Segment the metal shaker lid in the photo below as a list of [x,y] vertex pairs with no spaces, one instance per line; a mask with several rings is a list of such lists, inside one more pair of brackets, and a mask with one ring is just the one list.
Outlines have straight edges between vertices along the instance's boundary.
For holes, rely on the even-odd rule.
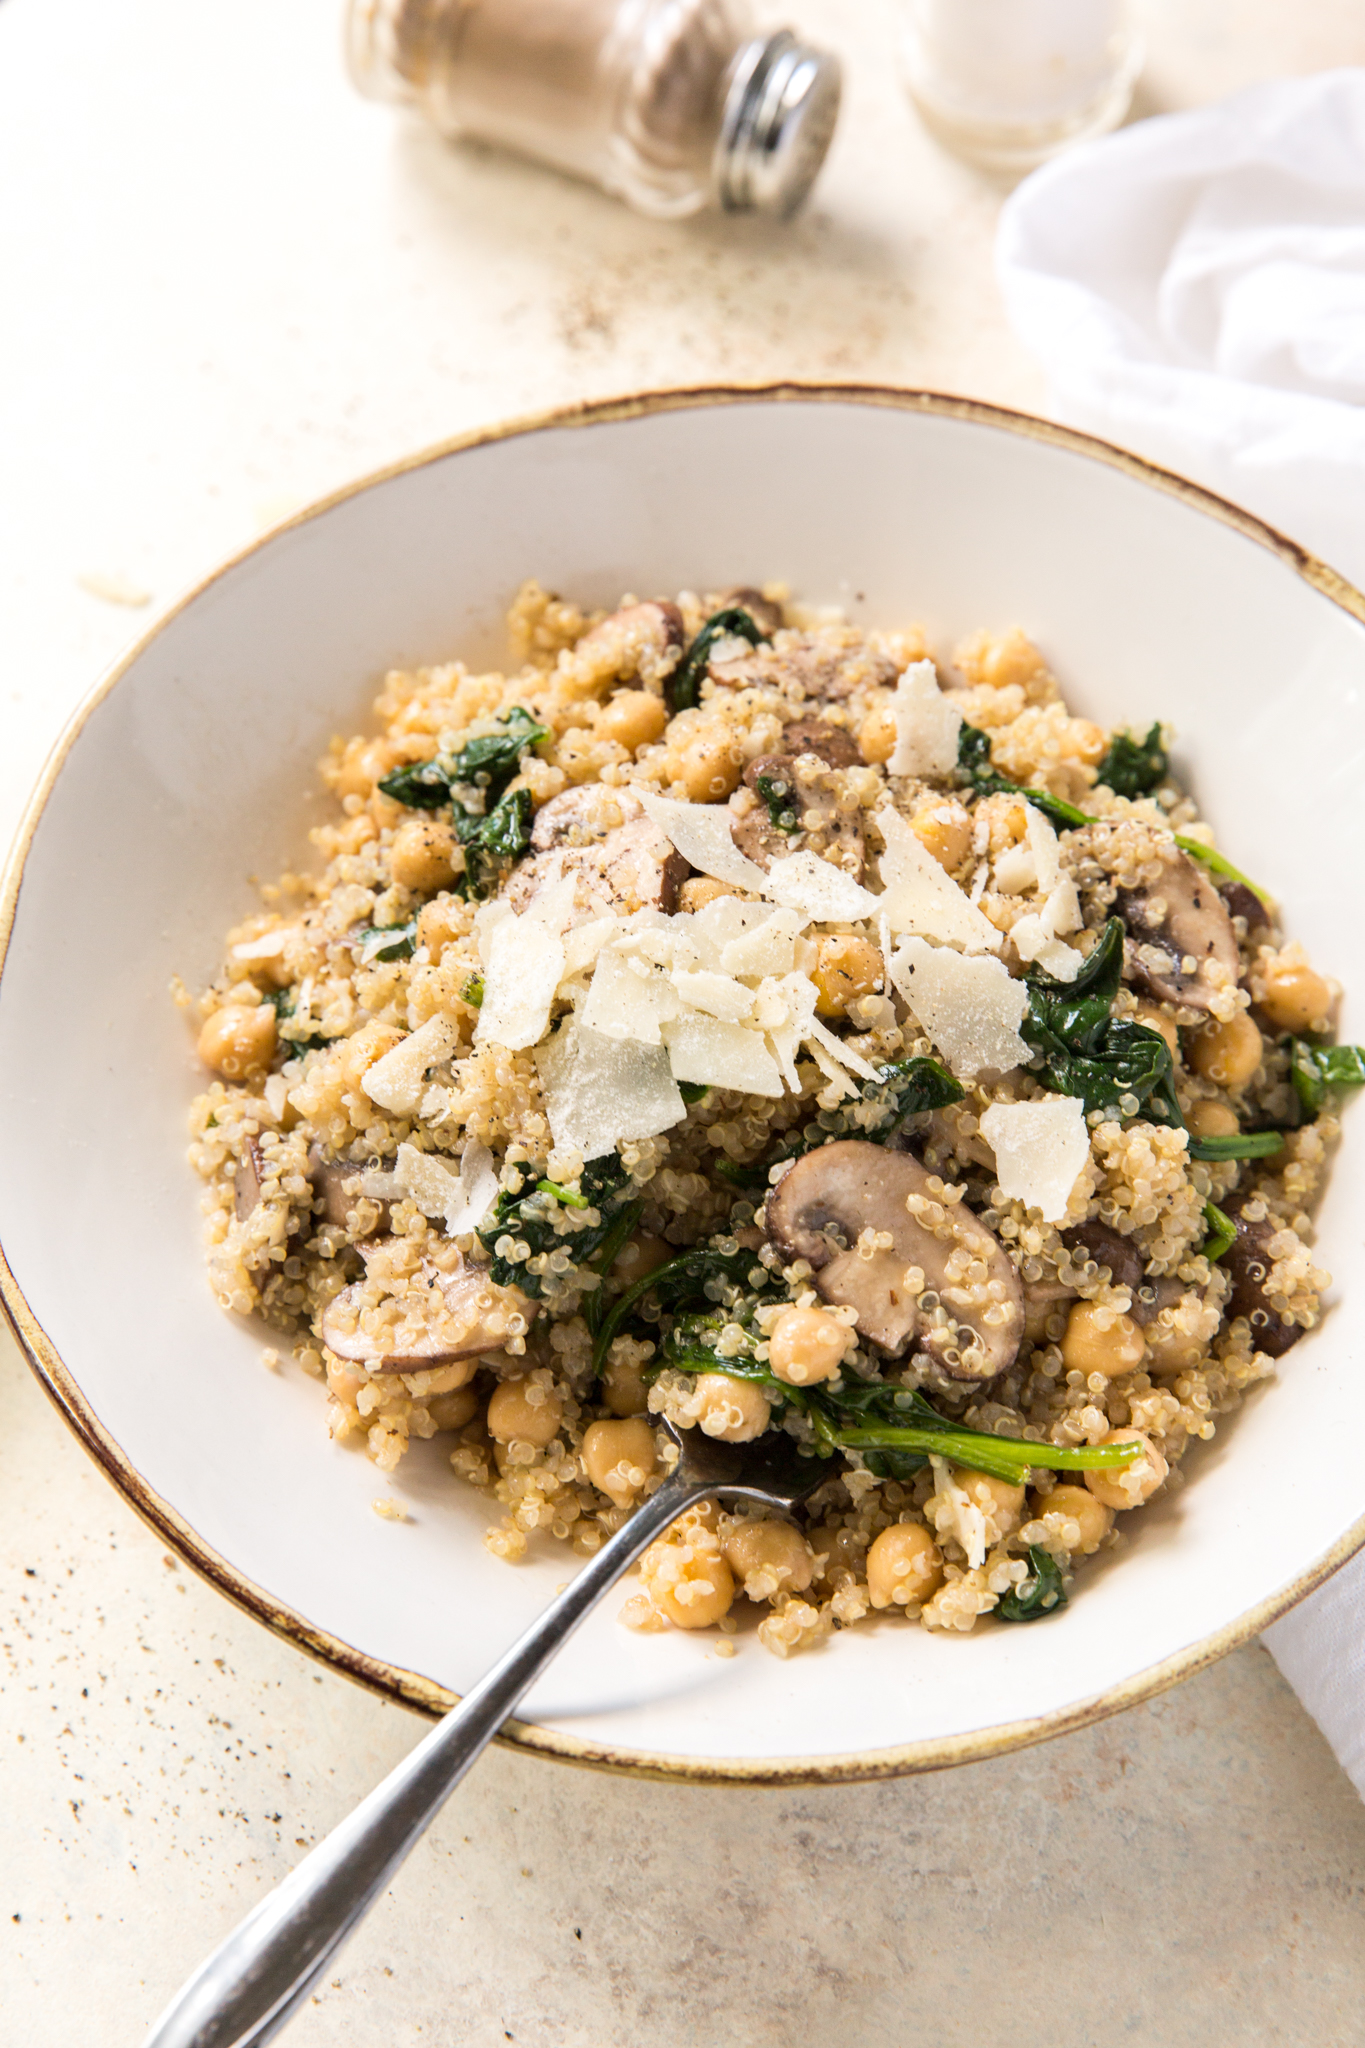
[[727,210],[765,210],[785,216],[795,212],[807,194],[825,158],[837,120],[841,91],[841,68],[835,56],[798,41],[788,30],[754,38],[739,51],[726,99],[716,158],[716,182],[721,205]]

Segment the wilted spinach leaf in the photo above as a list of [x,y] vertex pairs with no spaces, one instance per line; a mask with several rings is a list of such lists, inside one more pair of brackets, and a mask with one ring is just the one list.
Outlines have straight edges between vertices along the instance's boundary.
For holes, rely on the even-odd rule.
[[992,764],[990,740],[987,733],[964,722],[959,732],[958,755],[958,771],[979,795],[1002,793],[1017,794],[1046,815],[1055,826],[1070,829],[1093,822],[1084,812],[1047,792],[1019,785],[995,770]]
[[529,849],[534,806],[529,789],[510,790],[486,815],[477,815],[455,808],[453,815],[453,831],[465,854],[464,872],[456,877],[455,888],[462,896],[480,899],[494,892],[512,865]]
[[785,834],[793,833],[799,829],[799,817],[794,805],[795,792],[791,782],[760,774],[756,780],[756,792],[768,808],[770,823],[774,829]]
[[1116,733],[1098,767],[1096,779],[1119,795],[1131,798],[1147,794],[1161,783],[1167,772],[1167,756],[1162,743],[1160,722],[1154,722],[1143,740],[1127,733]]
[[[475,1233],[490,1256],[489,1276],[496,1284],[517,1286],[526,1294],[540,1299],[544,1291],[542,1276],[527,1271],[527,1265],[498,1254],[497,1244],[504,1235],[528,1244],[532,1257],[563,1247],[576,1265],[585,1266],[614,1239],[616,1251],[638,1219],[642,1205],[625,1198],[629,1176],[615,1153],[584,1168],[575,1191],[560,1191],[551,1182],[534,1183],[527,1192],[514,1194],[502,1189],[488,1217]],[[563,1194],[569,1196],[562,1206],[595,1208],[599,1216],[598,1223],[562,1236],[554,1229],[553,1216]]]
[[668,692],[673,713],[695,707],[700,686],[713,648],[719,641],[728,637],[742,637],[751,646],[757,646],[767,637],[749,613],[740,607],[724,607],[705,622],[669,681]]
[[1208,1162],[1265,1157],[1283,1149],[1284,1137],[1277,1131],[1260,1131],[1204,1138],[1190,1137],[1187,1143],[1190,1157]]
[[1060,1567],[1048,1549],[1030,1544],[1028,1551],[1030,1570],[1028,1577],[1002,1597],[996,1610],[999,1620],[1011,1623],[1031,1622],[1059,1611],[1069,1603]]
[[403,924],[389,927],[377,926],[367,928],[356,935],[357,966],[368,966],[375,961],[392,962],[412,957],[416,945],[417,923],[414,919]]
[[1061,982],[1035,969],[1026,978],[1030,1009],[1019,1029],[1028,1044],[1044,1056],[1043,1079],[1056,1091],[1080,1097],[1087,1111],[1113,1107],[1125,1096],[1133,1096],[1151,1120],[1179,1127],[1184,1123],[1175,1094],[1172,1057],[1163,1035],[1127,1019],[1114,1019],[1110,1011],[1121,980],[1124,938],[1123,920],[1112,917],[1072,983]]
[[451,800],[451,776],[437,759],[402,765],[380,779],[377,786],[386,796],[411,808],[439,809]]
[[522,706],[513,706],[504,716],[502,731],[480,736],[466,743],[451,759],[451,782],[482,787],[495,799],[519,770],[522,753],[549,736],[549,729],[538,723]]
[[1314,1119],[1325,1105],[1328,1088],[1352,1088],[1365,1085],[1365,1047],[1347,1045],[1319,1046],[1307,1040],[1295,1038],[1291,1046],[1291,1078],[1305,1117]]

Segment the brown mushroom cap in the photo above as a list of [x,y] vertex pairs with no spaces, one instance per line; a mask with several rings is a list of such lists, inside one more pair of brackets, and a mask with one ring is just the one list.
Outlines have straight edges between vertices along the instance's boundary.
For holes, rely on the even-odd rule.
[[[943,1201],[941,1187],[914,1156],[858,1140],[842,1140],[820,1147],[796,1161],[767,1201],[767,1228],[770,1239],[787,1258],[805,1258],[814,1271],[816,1288],[827,1302],[855,1308],[859,1333],[892,1355],[902,1354],[910,1339],[955,1378],[976,1381],[992,1378],[1013,1363],[1024,1331],[1023,1295],[1018,1270],[993,1234],[960,1202]],[[864,1259],[855,1247],[864,1230],[892,1236],[892,1245]],[[923,1271],[924,1290],[913,1292],[906,1285],[907,1268]],[[938,1308],[925,1308],[924,1295],[937,1299]]]
[[[1121,891],[1115,905],[1127,928],[1132,980],[1157,999],[1208,1011],[1216,989],[1204,970],[1214,962],[1226,970],[1230,983],[1235,983],[1241,971],[1240,955],[1227,904],[1207,873],[1178,850],[1164,865],[1160,880],[1148,891]],[[1151,957],[1153,953],[1166,955],[1166,966]],[[1187,960],[1195,962],[1192,970],[1185,969]]]
[[361,1321],[367,1282],[360,1281],[341,1291],[324,1309],[317,1328],[324,1344],[340,1358],[365,1364],[372,1373],[404,1373],[463,1358],[474,1361],[479,1355],[500,1349],[507,1342],[511,1318],[518,1314],[528,1326],[538,1307],[516,1288],[499,1287],[478,1267],[462,1265],[448,1275],[427,1264],[416,1284],[381,1301],[378,1328],[365,1329]]
[[1278,1227],[1270,1217],[1250,1222],[1242,1212],[1242,1205],[1250,1196],[1224,1202],[1222,1206],[1236,1228],[1237,1236],[1220,1261],[1233,1281],[1232,1291],[1223,1311],[1227,1322],[1244,1317],[1248,1320],[1255,1347],[1274,1359],[1280,1357],[1306,1333],[1302,1326],[1285,1321],[1269,1299],[1267,1286],[1274,1261],[1268,1246]]
[[1060,1237],[1074,1255],[1084,1254],[1100,1268],[1108,1270],[1111,1284],[1128,1288],[1131,1297],[1130,1316],[1138,1325],[1145,1327],[1165,1308],[1180,1300],[1186,1291],[1182,1283],[1170,1278],[1149,1279],[1139,1250],[1131,1241],[1096,1219],[1064,1230]]
[[766,638],[770,639],[784,624],[781,607],[764,596],[758,589],[748,586],[738,586],[722,594],[717,609],[739,608],[746,611]]

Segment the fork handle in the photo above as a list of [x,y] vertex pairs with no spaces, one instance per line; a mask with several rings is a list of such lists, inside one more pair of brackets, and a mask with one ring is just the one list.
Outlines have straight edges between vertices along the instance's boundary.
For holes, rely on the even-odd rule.
[[267,1895],[186,1983],[148,2035],[144,2048],[259,2048],[274,2037],[325,1971],[344,1940],[382,1891],[454,1789],[570,1634],[651,1542],[690,1505],[718,1491],[716,1487],[674,1474],[614,1534],[477,1685],[437,1724],[383,1782]]

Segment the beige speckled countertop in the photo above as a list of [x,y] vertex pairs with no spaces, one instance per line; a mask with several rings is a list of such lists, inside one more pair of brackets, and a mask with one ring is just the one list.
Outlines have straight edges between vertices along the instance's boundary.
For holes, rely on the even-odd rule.
[[[335,0],[124,0],[8,0],[0,12],[0,837],[69,709],[122,646],[160,604],[287,508],[414,447],[499,417],[650,384],[797,374],[927,384],[1036,407],[1042,384],[1005,330],[989,275],[998,187],[939,154],[914,125],[894,86],[890,7],[801,0],[790,15],[849,60],[847,115],[814,207],[785,232],[742,220],[656,227],[597,195],[480,151],[456,152],[351,95],[339,71]],[[287,2036],[301,2048],[638,2048],[778,2048],[820,2034],[846,2048],[928,2041],[1037,2047],[1347,2047],[1365,2040],[1365,1811],[1262,1649],[1249,1647],[1147,1707],[1024,1754],[901,1784],[781,1793],[643,1786],[494,1752],[483,1761]],[[0,2040],[33,2048],[132,2045],[201,1953],[410,1745],[420,1725],[276,1643],[168,1557],[69,1437],[8,1340],[0,1344]],[[1365,16],[1347,0],[1144,0],[1150,54],[1139,111],[1189,105],[1276,73],[1365,60]]]

